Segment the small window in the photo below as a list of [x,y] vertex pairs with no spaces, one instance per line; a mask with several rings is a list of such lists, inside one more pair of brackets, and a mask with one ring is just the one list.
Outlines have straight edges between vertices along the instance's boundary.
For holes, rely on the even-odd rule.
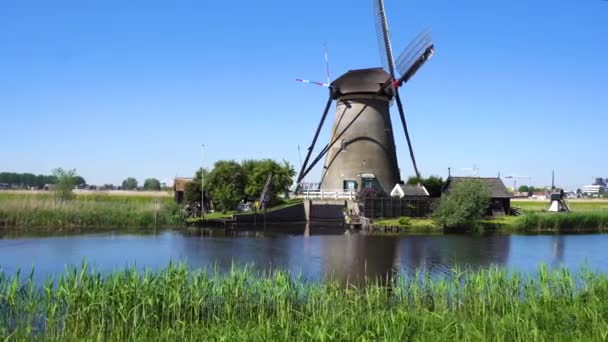
[[347,147],[347,141],[346,139],[342,139],[341,144],[342,144],[341,147],[342,151],[346,151]]
[[343,183],[343,189],[346,191],[356,191],[357,189],[357,182],[353,180],[345,180]]

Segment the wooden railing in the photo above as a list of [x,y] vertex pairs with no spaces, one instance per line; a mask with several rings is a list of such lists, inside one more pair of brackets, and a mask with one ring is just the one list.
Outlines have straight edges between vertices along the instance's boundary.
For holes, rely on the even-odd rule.
[[351,200],[355,199],[356,195],[356,191],[340,190],[333,190],[322,189],[318,190],[304,190],[297,196],[305,199],[347,199]]

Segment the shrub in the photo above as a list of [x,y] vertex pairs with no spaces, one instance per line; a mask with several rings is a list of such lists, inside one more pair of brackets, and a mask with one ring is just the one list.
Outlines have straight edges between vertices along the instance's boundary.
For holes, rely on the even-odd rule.
[[408,217],[404,216],[398,219],[400,220],[398,221],[400,226],[410,226],[411,224],[411,219]]
[[478,180],[473,179],[469,180],[464,180],[455,184],[449,194],[445,195],[441,198],[433,216],[436,221],[446,228],[461,228],[473,225],[483,218],[487,209],[490,204],[491,193],[489,188],[482,182]]

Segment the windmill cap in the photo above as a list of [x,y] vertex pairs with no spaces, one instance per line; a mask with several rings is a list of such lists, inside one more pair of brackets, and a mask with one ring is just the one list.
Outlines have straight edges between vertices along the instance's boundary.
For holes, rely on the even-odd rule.
[[[381,68],[370,68],[364,69],[350,70],[333,81],[331,85],[337,96],[356,93],[377,94],[381,89],[382,85],[392,80],[391,76],[386,71]],[[390,93],[391,87],[386,87],[381,95],[392,97]]]

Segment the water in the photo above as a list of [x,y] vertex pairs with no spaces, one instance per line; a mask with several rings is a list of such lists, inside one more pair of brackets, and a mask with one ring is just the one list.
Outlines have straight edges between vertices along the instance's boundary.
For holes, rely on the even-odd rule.
[[278,233],[279,228],[271,231],[244,232],[236,236],[229,234],[210,236],[185,231],[167,230],[152,234],[107,233],[38,237],[0,237],[0,266],[7,275],[13,275],[20,268],[27,274],[34,265],[36,281],[41,281],[46,277],[63,273],[67,267],[78,266],[85,259],[92,268],[105,274],[133,266],[139,269],[159,269],[171,262],[186,262],[191,268],[215,267],[222,272],[229,270],[232,264],[250,264],[260,270],[275,268],[287,269],[311,280],[322,280],[330,277],[343,281],[358,282],[364,277],[391,276],[397,273],[410,274],[420,268],[434,275],[446,274],[453,267],[475,269],[486,268],[492,265],[503,266],[516,271],[534,272],[542,262],[551,267],[566,267],[574,271],[582,266],[601,272],[608,272],[608,235],[597,234],[581,235],[494,235],[484,236],[462,235],[420,235],[391,237],[371,236],[356,234],[345,235],[344,230],[323,228],[307,231],[297,228],[289,230],[290,234]]

